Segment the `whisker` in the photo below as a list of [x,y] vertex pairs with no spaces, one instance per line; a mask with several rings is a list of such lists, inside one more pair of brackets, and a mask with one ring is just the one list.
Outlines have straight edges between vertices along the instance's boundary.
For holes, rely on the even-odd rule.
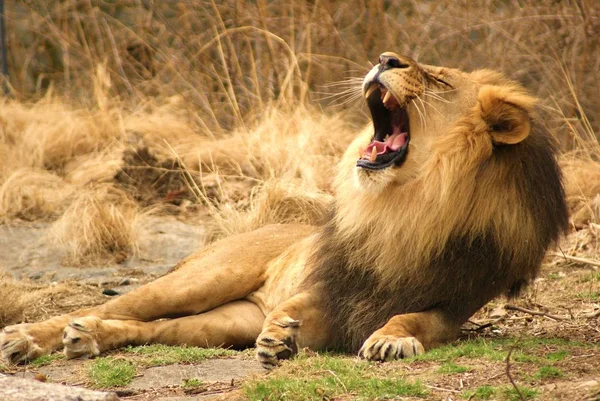
[[454,88],[454,89],[445,90],[441,91],[435,91],[431,89],[428,89],[429,92],[434,94],[438,94],[454,92],[454,91],[458,90],[458,88]]
[[350,88],[343,90],[334,92],[322,91],[313,91],[313,93],[320,94],[335,95],[354,94],[362,94],[362,90],[359,88]]
[[344,106],[355,102],[359,100],[359,98],[350,98],[346,100],[341,102],[331,104],[334,106]]
[[334,106],[341,106],[349,104],[357,101],[360,100],[360,96],[357,96],[353,97],[349,97],[345,99],[338,99],[336,102],[335,100],[331,102],[331,105]]
[[429,106],[435,110],[438,114],[442,115],[442,113],[434,106],[429,102],[428,102],[423,99],[419,97],[416,97],[421,101],[422,105],[423,103]]
[[441,102],[448,103],[454,103],[436,94],[425,91],[423,94],[424,95],[431,97]]
[[318,98],[320,100],[331,100],[331,105],[344,105],[355,101],[363,97],[362,90],[359,88],[350,88],[343,91],[337,93],[317,92],[314,93],[320,93],[324,95]]
[[350,88],[348,88],[331,93],[332,92],[326,91],[316,91],[313,93],[322,94],[333,95],[333,96],[349,94],[362,94],[362,88],[354,87]]
[[[414,97],[411,101],[415,107],[419,115],[422,128],[425,129],[426,125],[425,117],[424,117],[423,113],[416,102],[414,102]],[[418,100],[418,97],[417,98]]]
[[327,83],[319,86],[326,87],[332,87],[350,85],[357,85],[362,84],[364,78],[360,78],[356,77],[358,78],[351,78],[349,79],[332,82]]

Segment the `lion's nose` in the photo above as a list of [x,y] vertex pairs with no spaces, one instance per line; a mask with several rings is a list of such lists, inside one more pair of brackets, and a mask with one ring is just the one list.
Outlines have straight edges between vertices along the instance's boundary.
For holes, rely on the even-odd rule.
[[379,63],[384,69],[399,68],[408,68],[409,64],[404,63],[397,57],[388,53],[384,53],[380,55],[379,59]]

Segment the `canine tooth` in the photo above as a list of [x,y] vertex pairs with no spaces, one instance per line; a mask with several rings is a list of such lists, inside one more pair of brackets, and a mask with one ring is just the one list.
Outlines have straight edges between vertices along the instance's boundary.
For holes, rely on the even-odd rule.
[[365,98],[368,99],[372,93],[376,90],[376,85],[371,85],[367,90],[365,94]]
[[372,163],[376,160],[377,154],[377,148],[374,146],[372,149],[370,158],[370,162]]
[[383,103],[385,103],[389,100],[392,95],[391,96],[391,92],[387,91],[385,95],[384,94]]

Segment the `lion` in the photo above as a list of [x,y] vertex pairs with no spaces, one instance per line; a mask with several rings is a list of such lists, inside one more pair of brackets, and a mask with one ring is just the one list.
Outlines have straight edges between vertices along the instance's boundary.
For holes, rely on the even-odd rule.
[[171,273],[107,303],[35,323],[7,326],[0,336],[2,359],[18,364],[62,348],[68,358],[93,356],[116,347],[154,343],[208,347],[256,347],[256,358],[266,368],[273,368],[305,347],[315,351],[328,349],[356,353],[367,360],[384,361],[415,356],[457,338],[462,324],[487,302],[500,295],[514,296],[537,275],[547,249],[568,229],[568,215],[555,143],[539,120],[537,100],[520,85],[489,69],[470,72],[421,64],[405,56],[386,51],[364,79],[362,89],[372,117],[372,123],[350,143],[339,164],[333,185],[334,199],[328,221],[321,227],[294,225],[273,225],[215,242],[181,261]]

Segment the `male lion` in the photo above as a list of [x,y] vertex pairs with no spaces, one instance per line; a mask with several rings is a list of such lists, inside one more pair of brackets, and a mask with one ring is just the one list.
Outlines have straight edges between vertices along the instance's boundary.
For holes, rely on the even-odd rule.
[[334,185],[335,199],[329,222],[323,227],[274,225],[217,242],[184,259],[174,272],[105,304],[36,323],[6,327],[0,337],[2,358],[17,364],[64,347],[67,357],[89,356],[129,344],[183,344],[206,347],[247,347],[256,344],[256,357],[266,369],[295,354],[299,348],[346,350],[369,360],[387,360],[414,356],[457,337],[461,324],[486,303],[500,294],[514,295],[536,275],[547,248],[567,229],[568,215],[553,141],[536,119],[536,101],[521,86],[499,74],[484,70],[471,73],[419,64],[409,58],[385,52],[366,77],[362,87],[374,122],[351,143],[340,163]]

